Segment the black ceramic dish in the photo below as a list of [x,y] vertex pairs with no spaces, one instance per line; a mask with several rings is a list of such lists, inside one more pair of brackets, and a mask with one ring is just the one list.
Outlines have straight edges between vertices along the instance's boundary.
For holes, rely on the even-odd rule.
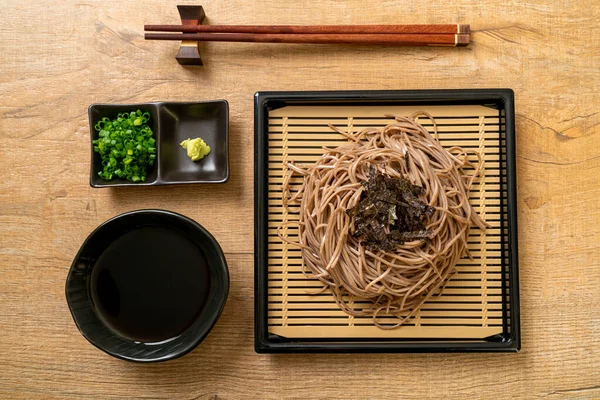
[[[148,186],[172,184],[213,183],[226,183],[229,178],[228,139],[228,103],[224,100],[202,102],[158,102],[135,104],[94,104],[89,107],[90,140],[98,139],[98,133],[94,128],[97,122],[105,117],[113,119],[120,113],[138,110],[151,113],[150,125],[157,141],[157,162],[149,173],[146,183],[135,183],[122,179],[107,181],[98,176],[101,166],[100,154],[94,152],[91,143],[91,160],[90,183],[91,187],[134,186]],[[200,137],[211,147],[211,152],[203,159],[197,162],[192,162],[180,144],[184,139]]]
[[[66,299],[76,325],[85,338],[95,346],[109,354],[125,360],[143,362],[164,361],[179,357],[191,351],[206,337],[218,319],[225,304],[229,288],[229,276],[226,260],[219,245],[212,235],[199,224],[185,216],[164,210],[138,210],[119,215],[103,223],[88,236],[72,263],[66,282]],[[150,343],[132,339],[117,333],[102,315],[101,305],[96,303],[92,283],[94,279],[93,271],[99,259],[111,245],[119,242],[127,234],[142,229],[155,229],[168,230],[173,232],[199,251],[200,259],[185,260],[199,268],[206,268],[209,282],[207,293],[201,295],[203,304],[191,321],[189,326],[175,337]],[[184,281],[191,277],[174,275],[168,278]],[[176,266],[169,265],[165,268],[170,271],[177,270]],[[197,298],[189,298],[189,302],[198,302]]]

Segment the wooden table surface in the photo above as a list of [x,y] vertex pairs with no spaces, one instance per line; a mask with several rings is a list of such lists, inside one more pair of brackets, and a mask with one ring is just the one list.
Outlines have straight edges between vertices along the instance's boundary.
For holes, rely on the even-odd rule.
[[[333,1],[203,1],[210,23],[276,24],[397,23],[470,23],[474,31],[469,48],[399,48],[217,43],[202,46],[205,67],[184,68],[175,63],[176,42],[144,42],[142,32],[143,23],[177,23],[175,1],[102,1],[80,0],[22,2],[5,0],[0,3],[0,284],[0,398],[35,399],[107,399],[131,397],[148,399],[347,398],[600,398],[600,49],[598,0],[530,1]],[[257,355],[253,348],[253,93],[262,90],[480,88],[509,86],[516,93],[519,245],[523,350],[517,354]],[[189,355],[171,362],[143,366],[114,359],[93,347],[78,333],[65,302],[64,283],[71,261],[85,237],[100,223],[119,213],[140,208],[166,208],[192,217],[212,232],[225,251],[231,274],[230,296],[223,315],[205,342]],[[160,100],[203,100],[223,98],[229,100],[231,179],[226,185],[99,190],[89,188],[89,138],[87,106],[95,102],[127,103]]]

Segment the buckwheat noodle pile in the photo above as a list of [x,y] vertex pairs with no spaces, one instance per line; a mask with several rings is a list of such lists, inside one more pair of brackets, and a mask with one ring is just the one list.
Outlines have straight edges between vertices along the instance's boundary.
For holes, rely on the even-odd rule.
[[[452,274],[458,260],[466,254],[469,228],[474,225],[484,229],[486,224],[473,209],[468,201],[470,188],[479,173],[479,162],[476,167],[468,161],[466,151],[459,147],[443,148],[437,139],[437,126],[432,116],[422,111],[409,117],[389,116],[395,121],[381,130],[371,129],[354,134],[329,126],[349,139],[349,143],[335,148],[325,148],[322,157],[313,165],[288,164],[289,172],[283,183],[283,202],[286,209],[289,204],[300,203],[299,222],[288,222],[279,227],[278,233],[281,240],[301,247],[304,274],[322,281],[325,289],[330,289],[337,304],[345,313],[356,316],[372,316],[375,324],[384,329],[393,329],[407,321],[429,297],[441,291]],[[426,190],[420,197],[422,201],[433,207],[433,213],[425,219],[425,228],[432,233],[428,239],[413,240],[399,245],[394,252],[375,250],[362,244],[360,239],[352,235],[354,223],[347,211],[357,204],[372,169],[389,177],[402,177]],[[298,242],[281,234],[281,227],[293,223],[298,224]],[[414,119],[420,116],[428,117],[433,123],[433,136]],[[303,175],[303,183],[297,192],[291,193],[290,180],[293,175]],[[397,317],[397,323],[393,324],[381,322],[380,317]],[[363,299],[368,299],[367,305],[354,303]],[[475,172],[468,174],[464,171],[471,166]]]

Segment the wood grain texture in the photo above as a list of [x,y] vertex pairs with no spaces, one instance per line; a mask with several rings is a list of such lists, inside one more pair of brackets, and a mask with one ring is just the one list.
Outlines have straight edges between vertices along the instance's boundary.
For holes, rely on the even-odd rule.
[[[185,68],[176,63],[177,43],[143,41],[144,23],[179,23],[176,5],[195,1],[102,1],[80,0],[20,2],[3,0],[0,5],[0,172],[0,398],[31,399],[113,399],[130,397],[147,399],[330,398],[600,398],[600,147],[600,32],[597,27],[600,10],[595,0],[481,2],[474,0],[435,2],[422,0],[386,1],[202,1],[210,24],[367,24],[416,23],[456,22],[472,24],[472,44],[467,48],[405,48],[225,43],[201,44],[205,67]],[[512,87],[516,93],[520,267],[523,350],[520,354],[298,355],[271,356],[254,354],[252,341],[253,215],[252,177],[253,93],[259,90],[468,88],[478,87]],[[183,213],[202,223],[220,241],[230,265],[232,285],[224,315],[206,341],[188,356],[165,364],[139,365],[113,359],[93,347],[77,332],[64,299],[64,284],[69,264],[84,239],[98,224],[122,211],[155,206]],[[230,104],[231,180],[226,185],[93,190],[88,186],[89,156],[87,106],[94,102],[139,102],[155,100],[196,100],[226,98]]]

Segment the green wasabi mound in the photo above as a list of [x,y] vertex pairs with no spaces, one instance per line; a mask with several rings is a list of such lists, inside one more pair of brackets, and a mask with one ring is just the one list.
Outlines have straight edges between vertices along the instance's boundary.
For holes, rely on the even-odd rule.
[[192,161],[196,162],[202,159],[210,153],[211,149],[201,138],[197,138],[193,139],[188,138],[180,143],[183,148],[187,150],[187,155]]

